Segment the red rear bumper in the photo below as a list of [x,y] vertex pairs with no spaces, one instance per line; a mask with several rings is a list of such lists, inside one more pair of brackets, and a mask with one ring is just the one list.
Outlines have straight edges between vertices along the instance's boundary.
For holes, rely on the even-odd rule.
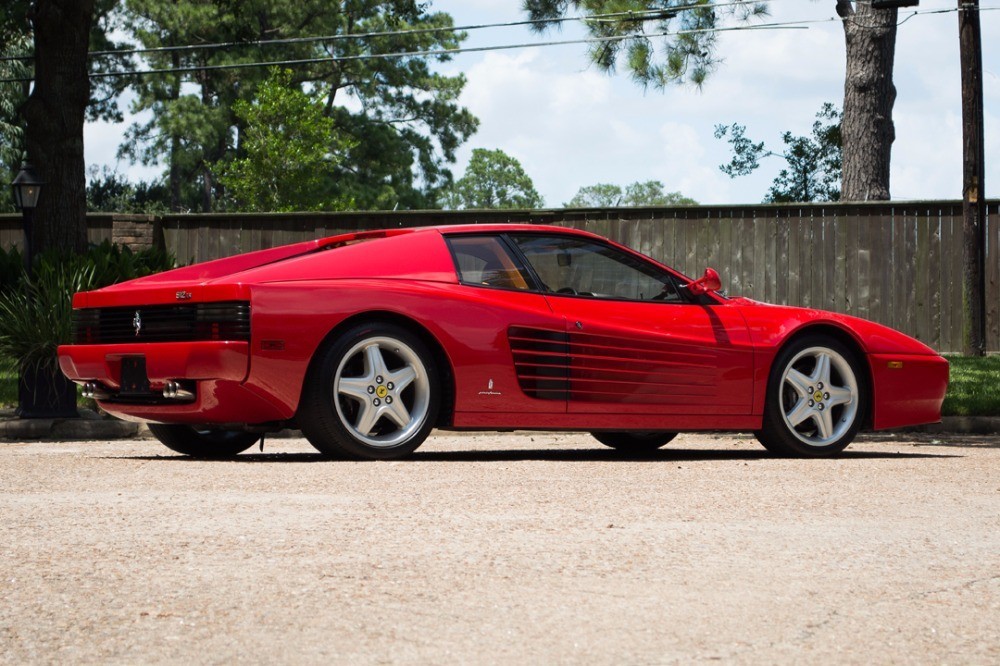
[[249,370],[249,343],[241,341],[90,345],[63,345],[58,350],[60,367],[68,378],[79,383],[94,382],[114,393],[120,390],[122,357],[141,356],[145,359],[150,392],[161,393],[167,381],[182,381],[194,387],[195,400],[179,402],[161,400],[98,400],[101,407],[111,414],[127,420],[162,421],[177,423],[215,424],[261,423],[286,419],[288,414],[244,384]]
[[177,379],[219,379],[239,382],[245,380],[249,367],[249,346],[247,342],[237,341],[150,343],[145,344],[71,345],[60,346],[58,350],[60,366],[65,375],[73,381],[98,381],[113,389],[121,388],[121,358],[128,356],[145,356],[147,373],[152,388],[161,390],[165,381]]

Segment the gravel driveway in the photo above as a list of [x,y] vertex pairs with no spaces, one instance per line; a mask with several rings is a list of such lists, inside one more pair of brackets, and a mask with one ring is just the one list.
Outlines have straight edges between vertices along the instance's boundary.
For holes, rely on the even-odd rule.
[[409,461],[370,463],[324,461],[302,440],[269,440],[264,453],[248,452],[229,462],[200,462],[176,456],[153,441],[0,444],[0,663],[688,663],[693,661],[829,663],[998,663],[1000,657],[1000,438],[866,438],[837,460],[807,461],[772,458],[749,437],[681,435],[668,449],[642,461],[624,458],[585,435],[515,433],[511,435],[436,435]]

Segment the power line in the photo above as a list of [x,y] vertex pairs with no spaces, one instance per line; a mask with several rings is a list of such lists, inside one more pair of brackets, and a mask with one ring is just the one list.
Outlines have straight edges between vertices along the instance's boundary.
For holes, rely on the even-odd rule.
[[[397,36],[455,32],[545,24],[556,24],[570,22],[604,22],[610,19],[624,19],[644,22],[664,18],[672,18],[679,12],[708,7],[715,8],[735,7],[746,4],[749,0],[737,0],[718,3],[681,5],[667,9],[616,12],[586,16],[562,17],[547,19],[529,19],[505,22],[431,28],[421,28],[387,31],[249,41],[226,42],[98,51],[89,52],[87,57],[101,57],[105,56],[197,51],[234,48],[352,40]],[[9,60],[32,60],[34,55],[0,57],[0,61]]]
[[[830,18],[751,25],[609,36],[569,40],[562,40],[434,50],[363,54],[348,56],[328,56],[311,58],[264,61],[127,71],[94,72],[88,75],[92,78],[108,78],[245,69],[261,67],[286,66],[341,62],[439,56],[469,53],[581,44],[610,43],[639,39],[709,33],[785,29],[807,29],[809,25],[816,25],[847,20],[836,17]],[[293,43],[297,40],[318,41],[346,38],[362,38],[385,35],[451,30],[455,31],[491,27],[503,27],[527,24],[533,21],[513,22],[450,28],[428,29],[306,38],[295,38],[259,43],[263,45],[274,43]],[[896,25],[902,24],[916,15],[957,12],[958,8],[916,11]],[[33,77],[1,78],[0,83],[20,83],[33,81]],[[193,45],[179,47],[161,47],[165,49],[195,49],[204,47]],[[555,19],[549,22],[583,20],[589,17],[575,17],[571,19]],[[598,16],[605,17],[635,14],[630,11]],[[729,2],[712,6],[734,6],[744,4],[741,2]],[[1000,7],[979,7],[977,11],[988,11],[1000,9]],[[240,42],[232,44],[243,46],[255,44]],[[706,5],[687,5],[686,8],[704,7]],[[94,52],[97,53],[130,53],[124,51],[116,52]],[[657,10],[661,15],[664,10]]]
[[[805,29],[806,26],[796,24],[810,22],[789,22],[774,24],[763,24],[755,26],[735,26],[727,28],[696,29],[671,32],[647,33],[639,35],[627,35],[541,42],[534,42],[476,47],[385,53],[363,54],[348,56],[332,56],[300,59],[235,63],[220,65],[209,65],[130,71],[95,72],[88,75],[92,78],[105,78],[167,74],[179,74],[197,72],[255,68],[259,67],[286,66],[355,61],[395,59],[399,58],[436,56],[466,53],[594,43],[608,43],[631,40],[704,33],[783,29]],[[0,79],[0,83],[31,81],[28,77]]]

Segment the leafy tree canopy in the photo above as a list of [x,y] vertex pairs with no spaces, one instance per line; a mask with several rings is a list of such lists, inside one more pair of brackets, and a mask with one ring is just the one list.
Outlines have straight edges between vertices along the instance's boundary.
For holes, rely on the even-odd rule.
[[167,199],[165,186],[161,183],[141,181],[136,184],[107,166],[99,168],[95,165],[88,169],[88,180],[86,192],[87,208],[89,212],[134,213],[150,214],[168,212],[164,204]]
[[732,147],[733,156],[729,164],[720,165],[720,169],[732,178],[748,175],[760,167],[760,159],[767,157],[778,157],[786,163],[773,182],[764,202],[839,201],[842,164],[841,113],[832,103],[825,103],[818,113],[810,136],[797,136],[788,131],[782,133],[783,151],[777,152],[767,149],[764,142],[755,143],[745,136],[746,127],[735,123],[730,126],[716,125],[715,138],[725,138]]
[[[24,127],[18,111],[27,98],[27,86],[19,83],[0,83],[0,178],[3,185],[11,182],[25,156]],[[6,38],[0,34],[0,57],[9,58],[24,55],[31,51],[30,40],[26,34],[13,34]],[[29,77],[31,70],[28,62],[19,60],[0,60],[0,79]],[[0,197],[0,212],[14,211],[14,206],[11,197]]]
[[[630,37],[622,40],[598,42],[589,47],[589,59],[606,71],[613,71],[622,63],[636,82],[645,87],[663,88],[669,85],[686,82],[701,86],[720,61],[715,57],[716,35],[714,31],[727,15],[743,21],[767,14],[767,3],[750,1],[727,3],[692,2],[687,0],[523,0],[523,8],[531,20],[547,21],[536,25],[538,30],[545,30],[557,25],[556,20],[574,11],[588,16],[614,14],[619,16],[595,19],[585,22],[591,37],[601,38]],[[672,33],[671,35],[652,38],[647,35],[655,33]],[[653,12],[645,15],[646,21],[636,13]],[[662,43],[658,51],[656,43]]]
[[268,80],[259,88],[255,101],[236,100],[232,109],[243,126],[243,156],[214,167],[234,209],[253,212],[347,209],[352,201],[338,200],[331,193],[331,187],[336,179],[336,169],[350,143],[335,126],[334,119],[325,115],[323,101],[294,87],[291,82],[292,71],[275,69]]
[[574,197],[563,206],[567,208],[599,208],[623,206],[650,206],[697,205],[696,201],[678,192],[665,192],[664,184],[660,181],[651,180],[643,182],[638,181],[623,187],[612,184],[600,183],[580,188]]
[[[345,141],[330,193],[331,201],[353,201],[357,208],[427,207],[437,201],[439,191],[452,181],[447,165],[454,161],[455,151],[475,130],[479,121],[456,102],[466,80],[461,75],[451,77],[432,72],[432,63],[448,57],[417,56],[389,59],[348,59],[373,53],[415,52],[458,47],[465,35],[447,29],[453,25],[450,15],[430,12],[425,4],[410,1],[248,0],[236,3],[207,0],[127,0],[128,26],[145,47],[212,42],[243,42],[324,35],[334,36],[329,41],[146,54],[147,65],[157,68],[227,65],[264,60],[341,59],[295,65],[288,87],[309,90]],[[150,121],[132,127],[120,152],[138,162],[167,164],[174,206],[211,209],[224,194],[215,168],[244,157],[246,121],[234,111],[237,100],[250,101],[267,74],[259,68],[201,71],[192,75],[145,77],[134,85],[139,96],[133,111],[153,110]],[[402,30],[406,34],[356,38],[358,34]]]
[[531,178],[526,174],[518,160],[500,150],[489,150],[477,148],[473,150],[468,166],[464,174],[453,186],[443,201],[448,208],[456,209],[463,208],[470,209],[539,208],[544,204],[543,199],[535,189]]

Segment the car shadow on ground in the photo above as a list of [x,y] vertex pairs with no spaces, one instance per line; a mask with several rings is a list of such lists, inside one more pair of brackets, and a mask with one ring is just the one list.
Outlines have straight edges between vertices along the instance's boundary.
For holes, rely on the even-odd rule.
[[[661,463],[725,461],[761,461],[790,459],[764,451],[728,450],[703,450],[665,449],[642,455],[628,455],[614,450],[594,449],[527,449],[446,451],[418,450],[408,457],[394,462],[504,462],[537,461],[554,462]],[[298,463],[353,462],[309,452],[279,453],[254,452],[217,460],[220,462],[251,463]],[[854,451],[848,450],[831,460],[874,459],[917,459],[924,458],[939,459],[963,457],[957,454],[939,454],[920,452]],[[181,455],[164,454],[153,456],[117,456],[108,458],[119,459],[173,462],[195,462],[204,460]],[[831,459],[816,459],[818,463],[829,463]]]

